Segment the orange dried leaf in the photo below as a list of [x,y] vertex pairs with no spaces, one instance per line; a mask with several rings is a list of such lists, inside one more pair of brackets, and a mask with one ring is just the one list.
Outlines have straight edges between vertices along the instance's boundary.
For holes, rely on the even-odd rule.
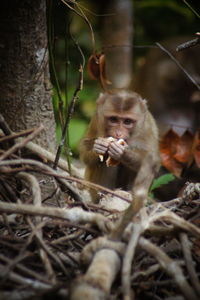
[[106,85],[112,83],[107,79],[106,74],[106,67],[105,58],[105,54],[99,53],[101,54],[95,54],[91,55],[88,61],[87,67],[89,75],[93,80],[99,80],[104,90],[106,89]]
[[111,84],[111,81],[108,80],[106,76],[106,69],[105,56],[103,53],[99,58],[100,75],[100,80],[103,87],[106,84]]
[[99,56],[101,55],[97,54],[94,54],[90,56],[88,61],[87,68],[89,75],[92,78],[90,79],[96,80],[100,78],[100,73],[99,60]]
[[176,176],[180,176],[183,169],[183,167],[181,163],[174,158],[174,157],[176,154],[177,150],[177,146],[180,142],[180,138],[178,134],[176,133],[171,129],[162,137],[162,138],[160,142],[160,148],[161,160],[164,167],[166,168]]
[[176,153],[174,156],[174,160],[175,158],[178,162],[187,164],[191,159],[192,155],[192,147],[194,135],[189,131],[187,129],[181,137],[179,137],[179,140],[176,146]]
[[192,150],[194,157],[196,163],[199,168],[200,168],[200,131],[198,131],[195,133],[194,140],[192,147]]

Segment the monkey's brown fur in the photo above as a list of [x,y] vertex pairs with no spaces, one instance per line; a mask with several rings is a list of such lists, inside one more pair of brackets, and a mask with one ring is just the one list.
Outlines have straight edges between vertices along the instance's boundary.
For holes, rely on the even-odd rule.
[[[81,141],[80,148],[80,157],[86,165],[85,178],[90,181],[112,189],[120,188],[127,191],[131,191],[138,194],[147,195],[149,187],[155,174],[159,170],[160,161],[158,139],[158,130],[154,119],[147,107],[146,102],[136,93],[129,91],[116,91],[118,92],[100,94],[97,100],[97,106],[96,111],[89,125],[85,138]],[[108,155],[114,159],[118,159],[120,163],[116,166],[107,167],[105,161],[101,162],[99,158],[100,154]],[[124,147],[116,143],[106,144],[106,138],[111,136],[117,140],[120,138],[124,139],[126,146]],[[96,191],[91,189],[91,195],[94,202],[97,202],[99,197]]]

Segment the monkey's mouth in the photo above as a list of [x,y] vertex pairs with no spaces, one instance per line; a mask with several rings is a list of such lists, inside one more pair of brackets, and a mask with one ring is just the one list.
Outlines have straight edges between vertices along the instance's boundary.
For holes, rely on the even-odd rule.
[[107,135],[109,136],[104,137],[110,139],[114,139],[110,141],[112,142],[114,141],[118,141],[122,140],[126,142],[127,142],[128,138],[129,137],[117,137],[113,135],[114,136]]

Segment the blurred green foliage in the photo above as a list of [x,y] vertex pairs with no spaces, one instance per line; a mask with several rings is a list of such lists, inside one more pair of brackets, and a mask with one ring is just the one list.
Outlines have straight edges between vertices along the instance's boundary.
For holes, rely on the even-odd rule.
[[[61,126],[58,113],[59,107],[59,100],[58,93],[59,89],[62,102],[61,106],[64,119],[66,116],[69,103],[78,84],[79,76],[79,68],[81,61],[81,56],[71,36],[77,41],[83,52],[86,62],[92,53],[92,48],[91,33],[88,26],[84,20],[60,1],[51,0],[47,0],[47,8],[50,55],[50,66],[52,82],[54,87],[53,92],[53,101],[57,126],[57,130],[58,142],[60,138]],[[183,1],[179,0],[134,0],[134,14],[133,18],[134,34],[134,46],[143,45],[154,45],[155,42],[174,36],[181,35],[191,35],[191,40],[198,29],[198,24],[199,20]],[[99,94],[100,88],[99,84],[89,78],[85,66],[84,75],[84,82],[83,89],[79,94],[79,98],[76,104],[75,111],[69,127],[69,144],[73,153],[78,154],[77,147],[78,143],[86,128],[90,118],[94,111],[95,107],[95,100]],[[106,7],[111,0],[104,0],[100,1],[86,0],[88,1],[77,2],[83,10],[92,26],[95,37],[96,49],[101,52],[101,31],[102,23],[105,17]],[[133,48],[134,56],[134,60],[133,73],[137,69],[137,65],[142,57],[149,48]],[[190,5],[197,10],[199,1],[188,1]],[[76,6],[71,7],[76,8]]]
[[173,174],[169,173],[162,175],[159,177],[155,179],[154,180],[150,188],[149,193],[149,197],[154,198],[155,198],[154,195],[154,190],[161,187],[161,186],[169,183],[173,181],[174,179],[175,181],[175,176]]

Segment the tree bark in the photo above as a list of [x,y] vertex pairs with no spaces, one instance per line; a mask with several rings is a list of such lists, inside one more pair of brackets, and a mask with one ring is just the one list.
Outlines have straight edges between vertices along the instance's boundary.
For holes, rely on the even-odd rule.
[[132,78],[132,62],[133,58],[132,56],[133,50],[132,46],[133,42],[133,6],[131,0],[110,0],[105,13],[108,14],[104,18],[102,37],[104,51],[106,55],[106,59],[107,77],[112,83],[111,88],[129,88]]
[[19,131],[28,128],[36,127],[43,122],[45,129],[36,140],[37,143],[49,150],[55,150],[55,124],[51,99],[51,87],[49,79],[48,53],[47,44],[46,7],[45,0],[9,0],[0,2],[0,78],[0,111],[13,131]]

